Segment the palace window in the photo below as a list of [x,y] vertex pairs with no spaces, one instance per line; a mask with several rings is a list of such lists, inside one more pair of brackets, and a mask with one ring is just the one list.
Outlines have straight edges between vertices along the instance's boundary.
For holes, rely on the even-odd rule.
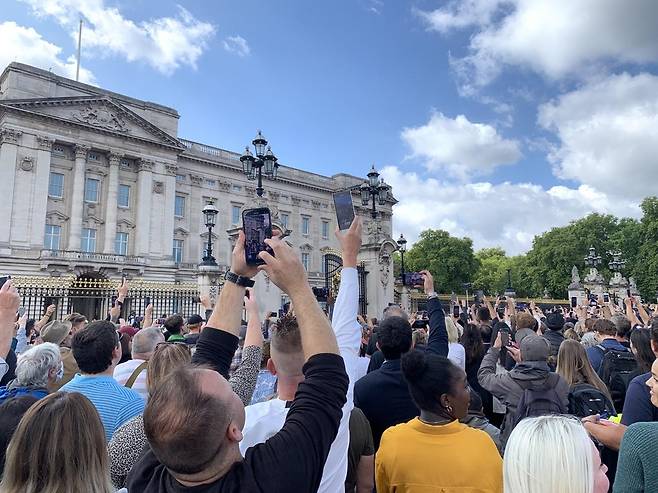
[[84,197],[85,202],[97,203],[98,202],[100,182],[99,179],[87,178],[85,182],[85,186]]
[[84,228],[83,227],[81,237],[81,251],[83,252],[94,253],[96,250],[96,229]]
[[49,181],[48,196],[56,198],[63,198],[64,180],[64,175],[60,173],[51,172]]
[[128,233],[122,232],[117,232],[115,240],[115,253],[118,255],[127,255],[128,245]]
[[184,196],[176,195],[175,200],[175,209],[174,213],[175,217],[184,217],[185,213],[185,198]]
[[121,184],[120,183],[118,193],[118,206],[121,207],[128,208],[130,204],[130,186]]
[[44,248],[50,250],[60,250],[61,226],[46,224],[45,231]]
[[183,255],[183,248],[184,244],[183,240],[178,239],[174,239],[173,242],[173,254],[172,252],[174,263],[178,264],[182,263]]

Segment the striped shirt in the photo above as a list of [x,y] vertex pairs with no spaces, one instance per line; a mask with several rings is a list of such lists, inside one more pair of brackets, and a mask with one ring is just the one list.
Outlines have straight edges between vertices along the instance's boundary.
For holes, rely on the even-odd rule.
[[90,400],[97,409],[104,427],[107,441],[109,442],[116,429],[127,421],[143,412],[145,405],[143,398],[136,391],[120,386],[111,376],[88,376],[77,374],[72,380],[62,387],[60,391],[73,392],[79,392]]
[[[113,375],[114,379],[121,385],[124,386],[130,378],[135,370],[146,361],[139,359],[132,359],[116,366]],[[141,395],[145,402],[148,400],[147,377],[147,370],[145,367],[135,380],[131,388],[139,394]]]

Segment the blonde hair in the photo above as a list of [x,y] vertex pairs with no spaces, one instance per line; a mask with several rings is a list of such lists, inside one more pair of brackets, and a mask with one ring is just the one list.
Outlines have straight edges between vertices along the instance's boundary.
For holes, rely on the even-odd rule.
[[98,412],[92,403],[80,393],[58,392],[39,400],[23,416],[9,445],[0,490],[4,493],[111,493],[115,491],[110,479],[105,433]]
[[575,340],[567,339],[561,343],[558,354],[556,373],[563,377],[570,387],[578,384],[585,383],[593,386],[599,390],[611,400],[611,397],[607,387],[594,371],[589,360],[584,346]]
[[158,343],[153,354],[149,360],[147,368],[147,384],[148,394],[152,395],[161,381],[175,370],[191,362],[192,355],[190,347],[183,343]]
[[504,493],[594,493],[594,474],[593,444],[580,420],[565,416],[551,415],[524,419],[513,430],[507,443],[504,458]]
[[454,343],[459,342],[460,335],[459,330],[453,320],[449,317],[445,317],[445,321],[448,338],[448,343]]

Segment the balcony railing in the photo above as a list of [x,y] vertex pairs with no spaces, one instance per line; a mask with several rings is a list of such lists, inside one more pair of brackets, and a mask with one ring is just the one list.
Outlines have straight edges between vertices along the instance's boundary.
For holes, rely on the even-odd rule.
[[237,161],[239,157],[239,154],[222,149],[188,140],[184,139],[179,139],[180,141],[187,149],[214,156],[224,159]]
[[108,254],[89,252],[61,250],[41,250],[41,258],[46,259],[78,260],[104,263],[121,264],[134,264],[141,265],[145,264],[145,258],[136,256],[128,256],[112,254]]

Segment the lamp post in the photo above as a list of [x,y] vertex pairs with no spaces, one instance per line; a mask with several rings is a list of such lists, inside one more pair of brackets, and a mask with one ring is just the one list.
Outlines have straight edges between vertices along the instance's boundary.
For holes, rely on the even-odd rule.
[[217,266],[216,260],[212,254],[212,230],[216,223],[216,218],[219,210],[211,203],[205,205],[202,211],[205,225],[208,229],[208,240],[205,254],[200,265],[209,266]]
[[613,257],[613,260],[608,263],[609,267],[612,272],[617,272],[621,273],[625,266],[626,261],[622,257],[622,253],[619,251],[615,252],[611,251],[607,253]]
[[251,152],[248,145],[245,148],[245,152],[240,158],[244,174],[248,177],[249,181],[258,179],[258,184],[256,190],[258,197],[262,197],[264,192],[262,184],[263,171],[268,178],[274,180],[277,178],[279,165],[267,141],[259,130],[256,137],[252,142],[255,150],[255,157]]
[[397,242],[398,246],[398,250],[400,251],[401,257],[401,275],[402,285],[404,286],[406,285],[405,278],[404,257],[404,253],[406,252],[406,247],[407,241],[401,233],[401,235]]
[[373,219],[377,218],[376,201],[378,201],[381,206],[385,205],[390,196],[390,186],[384,182],[383,178],[379,178],[380,174],[375,169],[374,164],[367,175],[368,179],[359,187],[363,206],[368,206],[371,202],[371,216]]
[[602,263],[602,259],[601,256],[597,255],[594,247],[590,247],[588,255],[584,258],[585,265],[595,269],[596,267]]
[[516,295],[516,293],[512,286],[511,277],[511,269],[507,268],[507,277],[508,281],[507,286],[504,293],[506,297],[514,298]]

